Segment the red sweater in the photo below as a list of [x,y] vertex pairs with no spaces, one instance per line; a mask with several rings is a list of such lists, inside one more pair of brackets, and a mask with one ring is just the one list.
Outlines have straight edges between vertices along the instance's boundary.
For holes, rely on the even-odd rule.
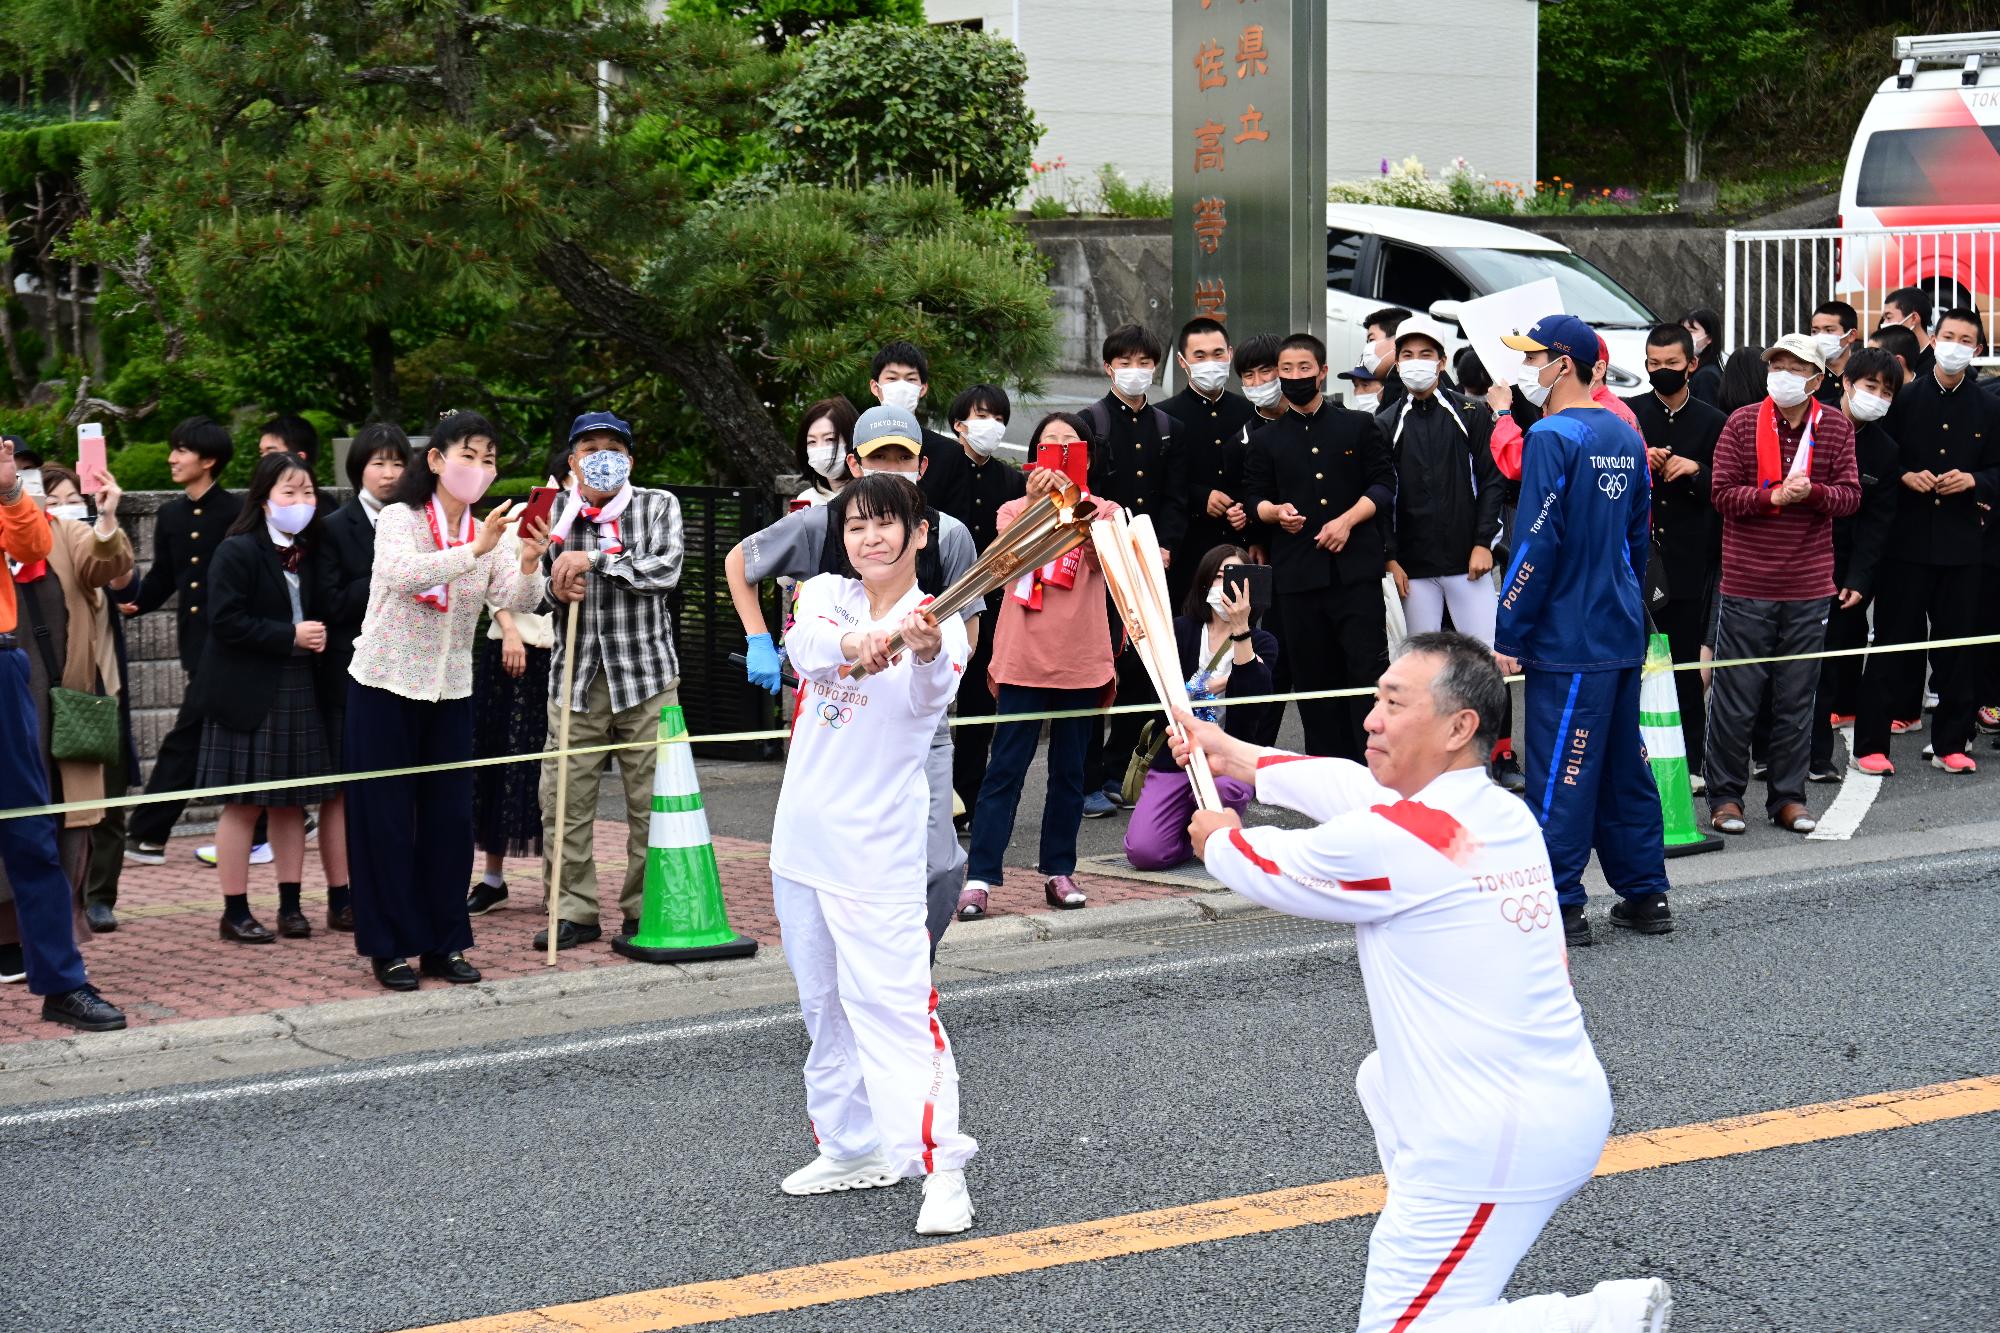
[[[1795,505],[1773,505],[1770,490],[1759,485],[1756,437],[1760,403],[1738,409],[1728,419],[1716,443],[1712,467],[1712,503],[1722,518],[1722,594],[1771,602],[1831,598],[1837,590],[1834,583],[1833,519],[1855,513],[1861,500],[1852,423],[1836,408],[1824,408],[1815,429],[1808,495]],[[1777,417],[1781,475],[1789,471],[1803,432]]]

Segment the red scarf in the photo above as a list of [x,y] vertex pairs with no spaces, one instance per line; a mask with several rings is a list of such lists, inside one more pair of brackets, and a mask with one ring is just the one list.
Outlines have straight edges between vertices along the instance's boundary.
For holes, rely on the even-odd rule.
[[[1782,463],[1778,426],[1778,410],[1774,400],[1766,396],[1758,410],[1756,437],[1759,488],[1771,489],[1788,478]],[[1809,475],[1814,431],[1824,405],[1818,399],[1808,399],[1808,410],[1798,448],[1793,461],[1792,474]]]
[[1067,591],[1074,587],[1083,556],[1083,546],[1079,546],[1045,566],[1038,567],[1018,581],[1012,596],[1029,611],[1040,611],[1044,606],[1043,590],[1046,585]]
[[[436,548],[441,551],[470,543],[472,522],[471,507],[467,506],[460,523],[458,535],[448,540],[443,530],[442,511],[438,500],[434,496],[423,508]],[[441,612],[449,611],[448,585],[442,583],[415,595],[416,601]]]

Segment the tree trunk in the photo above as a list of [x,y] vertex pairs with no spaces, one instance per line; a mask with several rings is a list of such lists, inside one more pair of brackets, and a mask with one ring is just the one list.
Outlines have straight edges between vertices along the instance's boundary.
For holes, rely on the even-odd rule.
[[692,407],[704,416],[714,438],[727,444],[715,460],[729,478],[737,483],[769,487],[778,475],[796,471],[796,460],[754,387],[720,349],[710,344],[686,344],[668,336],[651,320],[649,303],[575,243],[562,241],[537,255],[537,268],[577,312],[619,340],[651,368],[673,380]]
[[1702,159],[1702,136],[1689,129],[1684,136],[1684,178],[1689,182],[1695,182],[1701,179]]
[[368,324],[363,334],[370,355],[371,393],[370,420],[401,423],[402,407],[396,375],[396,352],[392,331],[386,323],[377,322]]
[[7,230],[0,234],[0,249],[4,249],[6,258],[0,265],[0,344],[3,344],[8,372],[21,400],[25,400],[33,385],[21,361],[11,307],[15,293],[16,271],[11,244],[11,225],[5,222],[6,202],[4,195],[0,195],[0,227]]
[[84,335],[83,272],[80,261],[72,260],[70,266],[70,286],[71,338],[72,354],[76,364],[85,374],[91,370],[85,358]]

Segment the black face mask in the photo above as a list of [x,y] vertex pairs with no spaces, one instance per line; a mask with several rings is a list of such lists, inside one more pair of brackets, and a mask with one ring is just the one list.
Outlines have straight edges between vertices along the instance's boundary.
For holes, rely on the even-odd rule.
[[1652,388],[1662,397],[1672,397],[1678,395],[1688,384],[1688,372],[1684,369],[1659,368],[1648,373]]
[[1297,378],[1281,378],[1281,391],[1288,402],[1302,407],[1311,402],[1321,393],[1318,377],[1299,377]]

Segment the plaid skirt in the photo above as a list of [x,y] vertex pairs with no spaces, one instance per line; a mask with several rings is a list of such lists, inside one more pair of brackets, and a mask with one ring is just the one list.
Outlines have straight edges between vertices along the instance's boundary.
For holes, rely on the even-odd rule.
[[[284,661],[275,700],[262,725],[254,732],[237,731],[208,718],[203,725],[195,780],[200,787],[283,781],[329,775],[333,769],[313,673],[312,657],[297,653]],[[313,785],[222,797],[223,804],[284,807],[312,805],[332,794],[327,786]]]

